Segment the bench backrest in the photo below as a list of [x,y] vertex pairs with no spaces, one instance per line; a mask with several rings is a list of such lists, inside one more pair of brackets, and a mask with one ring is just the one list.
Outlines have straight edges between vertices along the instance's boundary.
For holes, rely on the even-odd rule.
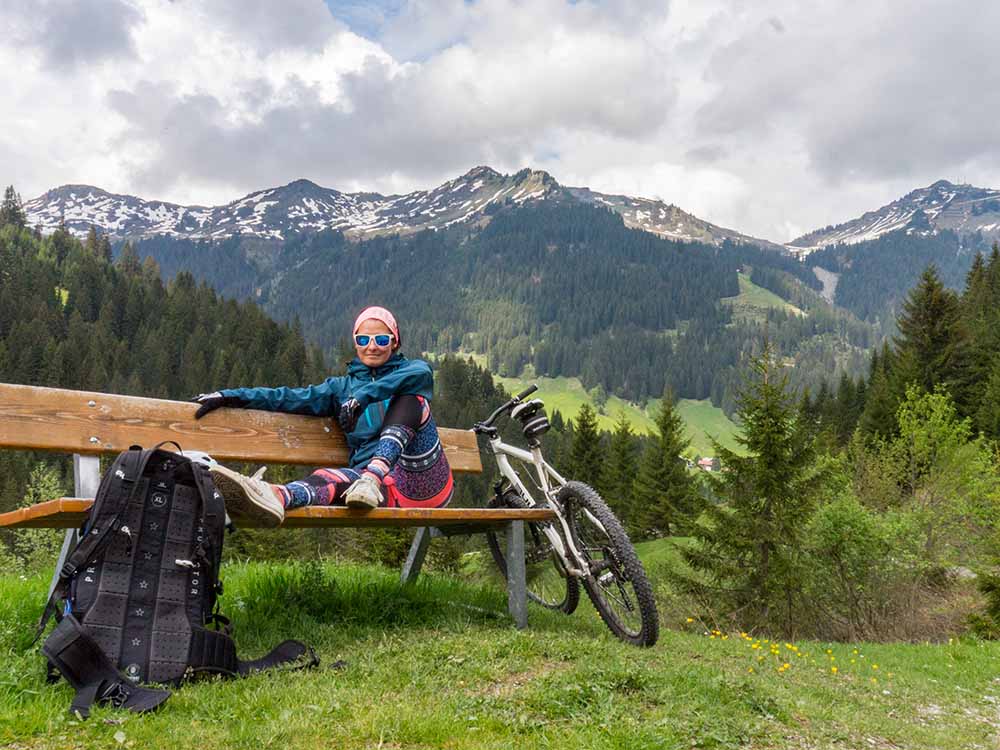
[[[0,448],[47,450],[85,455],[115,454],[136,443],[148,448],[162,441],[174,440],[185,450],[201,450],[220,460],[324,466],[345,466],[349,454],[344,437],[335,419],[240,409],[220,409],[195,421],[196,403],[0,383]],[[469,430],[440,428],[441,441],[454,473],[483,471],[475,435]]]

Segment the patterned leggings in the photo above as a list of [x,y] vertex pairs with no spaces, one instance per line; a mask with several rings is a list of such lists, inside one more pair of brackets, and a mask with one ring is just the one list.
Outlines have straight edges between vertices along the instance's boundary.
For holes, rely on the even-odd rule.
[[450,501],[453,490],[453,480],[449,464],[442,448],[428,402],[420,396],[401,395],[393,397],[389,404],[375,453],[368,465],[362,469],[342,468],[319,468],[308,477],[276,488],[283,498],[287,509],[311,505],[343,505],[343,497],[350,485],[364,473],[373,474],[380,480],[383,498],[381,505],[391,507],[442,507]]

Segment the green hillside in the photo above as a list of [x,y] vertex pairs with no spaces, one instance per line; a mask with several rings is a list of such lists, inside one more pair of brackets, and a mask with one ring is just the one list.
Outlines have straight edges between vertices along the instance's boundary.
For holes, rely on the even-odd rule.
[[[535,396],[543,400],[549,413],[560,411],[565,419],[572,419],[584,403],[595,404],[577,377],[527,377],[515,378],[495,376],[495,382],[503,386],[509,393],[514,394],[523,390],[533,383],[538,385],[539,389]],[[620,412],[624,412],[637,433],[648,434],[655,428],[652,417],[645,410],[630,402],[625,401],[615,396],[610,396],[598,414],[598,423],[599,429],[611,431]]]
[[776,294],[753,283],[747,274],[739,272],[738,277],[740,293],[736,296],[725,298],[721,301],[732,307],[735,318],[764,320],[767,309],[779,309],[801,316],[807,315],[804,311],[783,299]]
[[[734,439],[738,428],[723,412],[708,400],[681,399],[676,406],[688,428],[692,453],[702,456],[711,456],[715,453],[708,436],[713,437],[732,450],[740,449]],[[537,397],[542,398],[550,412],[559,411],[567,419],[573,418],[585,402],[594,405],[593,400],[576,377],[560,377],[510,378],[495,376],[495,381],[512,394],[523,390],[533,383],[539,386]],[[649,434],[655,429],[654,417],[649,408],[643,408],[611,395],[598,415],[599,429],[611,431],[619,413],[624,412],[636,433]]]
[[395,570],[316,563],[312,565],[258,564],[225,566],[226,591],[220,606],[233,620],[241,656],[251,659],[288,636],[313,644],[322,662],[317,670],[258,675],[235,681],[208,680],[179,688],[158,713],[139,717],[100,707],[83,723],[66,712],[73,692],[65,683],[46,685],[40,652],[27,646],[49,580],[45,574],[0,576],[0,650],[5,654],[0,689],[0,745],[35,750],[121,748],[356,748],[585,748],[589,750],[637,748],[930,748],[950,750],[995,746],[1000,642],[963,641],[945,644],[776,643],[719,631],[696,621],[663,632],[658,645],[642,650],[617,642],[599,622],[589,601],[570,617],[530,607],[528,631],[515,631],[504,610],[505,596],[497,585],[472,586],[441,575],[426,576],[414,587],[401,587]]

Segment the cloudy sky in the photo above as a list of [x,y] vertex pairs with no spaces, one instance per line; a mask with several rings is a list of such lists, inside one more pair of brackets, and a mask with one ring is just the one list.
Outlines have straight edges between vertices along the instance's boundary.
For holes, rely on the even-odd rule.
[[35,0],[0,0],[0,183],[14,185],[26,200],[63,183],[85,183],[153,199],[213,205],[301,177],[338,189],[398,192],[434,186],[481,163],[509,173],[526,166],[548,170],[563,184],[664,199],[711,221],[762,237],[784,241],[816,227],[837,223],[941,178],[1000,188],[1000,4],[992,0],[576,0]]

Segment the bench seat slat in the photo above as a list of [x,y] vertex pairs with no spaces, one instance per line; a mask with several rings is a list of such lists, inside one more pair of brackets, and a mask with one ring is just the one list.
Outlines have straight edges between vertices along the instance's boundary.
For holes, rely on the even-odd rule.
[[[449,508],[430,509],[418,508],[378,508],[371,510],[356,510],[343,507],[318,507],[312,506],[289,511],[282,528],[329,527],[408,527],[470,525],[485,528],[498,527],[511,520],[545,521],[555,518],[553,511],[546,509],[523,509]],[[93,500],[88,498],[59,498],[0,515],[0,528],[77,528],[82,524]]]
[[[147,448],[166,440],[176,440],[184,450],[203,450],[219,460],[332,467],[346,465],[348,452],[344,436],[334,419],[245,409],[220,409],[195,421],[196,403],[0,383],[0,447],[59,451],[88,455],[119,453],[135,443]],[[475,435],[469,430],[440,428],[441,441],[454,473],[483,471]]]

